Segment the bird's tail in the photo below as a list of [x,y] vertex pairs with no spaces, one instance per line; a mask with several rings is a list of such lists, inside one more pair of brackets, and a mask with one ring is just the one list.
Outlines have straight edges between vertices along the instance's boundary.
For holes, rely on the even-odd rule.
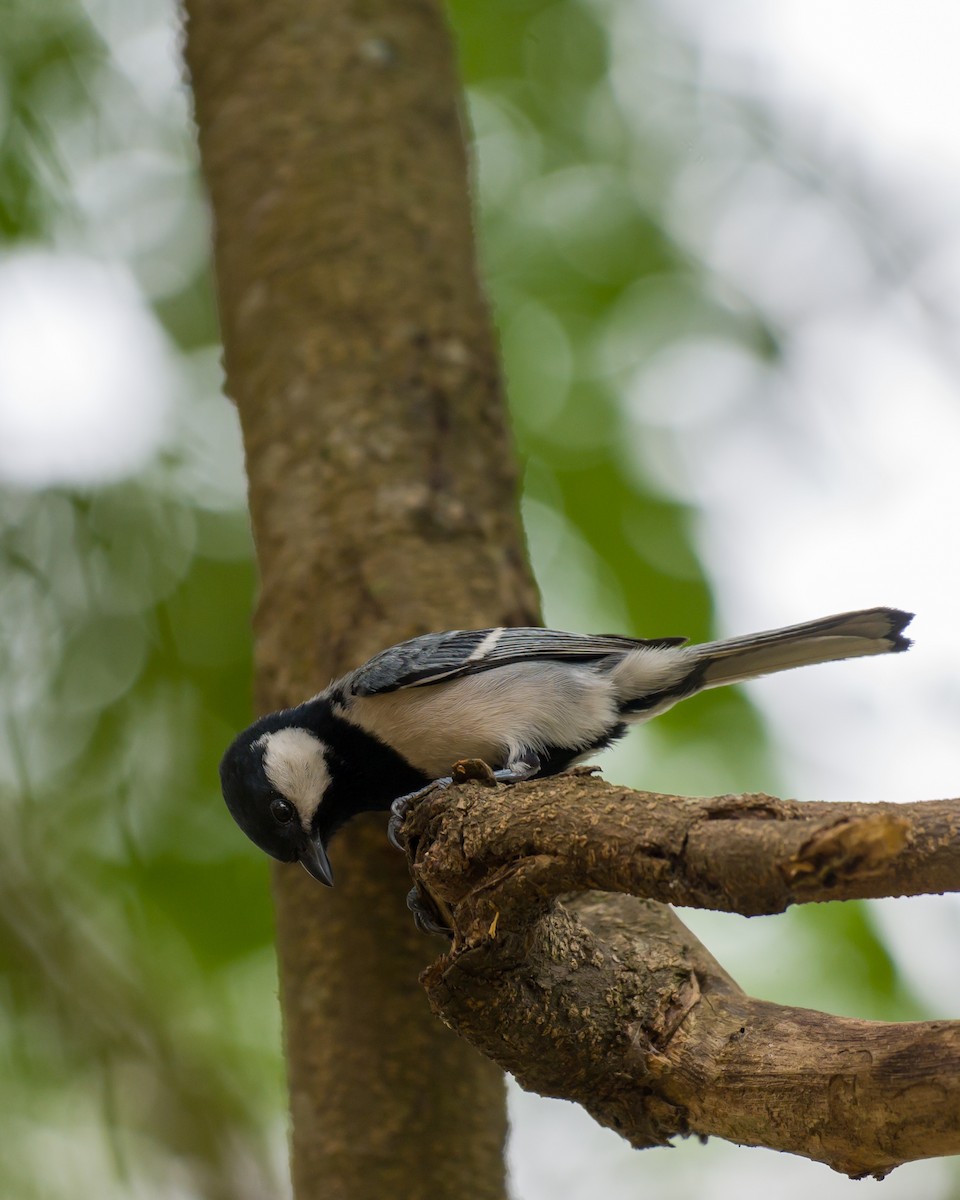
[[813,621],[753,635],[708,643],[689,648],[698,659],[694,674],[699,689],[730,684],[801,666],[861,656],[905,651],[912,643],[902,632],[913,618],[913,614],[890,608],[879,607],[826,617]]

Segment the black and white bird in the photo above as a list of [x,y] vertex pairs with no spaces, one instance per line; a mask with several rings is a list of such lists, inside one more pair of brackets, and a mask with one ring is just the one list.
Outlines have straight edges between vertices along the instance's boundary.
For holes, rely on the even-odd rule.
[[556,774],[621,738],[630,724],[644,722],[699,691],[809,664],[906,650],[912,643],[902,634],[914,614],[879,606],[759,634],[689,646],[684,638],[637,639],[613,635],[580,635],[538,628],[500,628],[427,634],[391,647],[298,706],[262,717],[233,740],[220,765],[223,796],[236,822],[258,847],[280,861],[297,861],[327,886],[334,882],[326,848],[332,835],[360,811],[387,810],[398,800],[449,774],[458,760],[481,759],[504,781]]

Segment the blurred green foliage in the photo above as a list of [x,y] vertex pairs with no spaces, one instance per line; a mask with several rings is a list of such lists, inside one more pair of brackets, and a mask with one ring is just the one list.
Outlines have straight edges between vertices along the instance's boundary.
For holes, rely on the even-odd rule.
[[[250,717],[250,613],[255,580],[236,453],[224,463],[222,447],[237,437],[229,409],[216,395],[215,318],[187,104],[170,82],[137,73],[144,45],[175,38],[175,15],[161,0],[124,6],[63,0],[7,0],[0,54],[0,222],[7,251],[36,242],[124,259],[149,298],[182,370],[178,433],[150,469],[127,483],[86,493],[7,491],[0,499],[0,1106],[0,1194],[13,1197],[164,1195],[251,1198],[283,1192],[283,1092],[266,862],[234,831],[219,797],[216,765],[224,744]],[[692,514],[639,467],[618,389],[656,350],[696,334],[726,339],[761,357],[777,346],[761,315],[724,301],[702,267],[670,234],[667,207],[684,140],[663,138],[664,117],[646,140],[625,122],[610,84],[602,11],[568,0],[456,1],[453,8],[477,141],[483,257],[501,334],[518,446],[524,462],[530,542],[550,622],[649,634],[710,634],[712,597],[692,536]],[[757,720],[739,693],[728,691],[670,713],[646,739],[647,782],[676,787],[774,787]],[[816,947],[844,947],[828,964],[834,991],[871,1016],[906,1010],[901,986],[862,909],[835,906],[791,927]],[[637,71],[656,87],[666,60],[691,106],[684,52],[652,20]],[[123,182],[91,191],[89,180],[108,160],[121,162]]]
[[[483,263],[500,333],[517,444],[526,466],[525,494],[531,550],[543,590],[547,622],[616,628],[642,635],[679,633],[705,639],[711,632],[711,595],[693,545],[690,512],[638,467],[636,443],[620,394],[625,379],[666,346],[696,335],[727,337],[750,349],[764,342],[760,317],[734,310],[712,296],[705,270],[670,235],[666,209],[683,151],[640,141],[628,126],[610,83],[606,33],[596,9],[583,3],[452,5],[475,128]],[[729,788],[746,784],[758,754],[743,756],[743,744],[759,746],[757,727],[741,695],[727,691],[702,704],[685,705],[657,724],[656,738],[674,744],[709,743],[712,757],[724,756]],[[553,596],[566,594],[578,555],[570,550],[572,537],[588,548],[596,563],[578,565],[603,584],[585,612],[554,615]],[[652,21],[637,73],[656,77],[660,60],[682,52]],[[560,538],[542,537],[536,517],[544,508],[564,518]]]
[[[218,443],[217,417],[206,421],[219,379],[190,356],[217,337],[208,265],[202,257],[185,265],[179,285],[157,289],[147,266],[139,272],[192,385],[182,436],[142,478],[86,494],[5,492],[0,505],[0,879],[0,1194],[12,1197],[173,1194],[253,1198],[276,1194],[284,1097],[266,871],[224,821],[216,768],[222,746],[250,716],[250,611],[255,570],[239,487],[193,486],[198,445]],[[102,251],[79,185],[103,163],[159,147],[179,156],[179,171],[196,193],[196,167],[184,102],[158,109],[127,74],[121,50],[137,37],[173,37],[173,12],[147,3],[127,11],[48,1],[6,5],[0,59],[0,223],[7,253],[37,244]],[[176,221],[165,232],[168,254],[181,258]],[[205,217],[198,204],[185,215],[204,237]],[[127,257],[135,271],[145,267],[141,241]]]

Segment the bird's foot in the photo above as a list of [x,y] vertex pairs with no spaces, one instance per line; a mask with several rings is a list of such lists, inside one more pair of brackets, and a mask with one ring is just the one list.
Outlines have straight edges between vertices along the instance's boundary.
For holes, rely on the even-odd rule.
[[[400,838],[400,830],[410,810],[419,800],[435,790],[445,790],[451,786],[472,780],[491,786],[501,783],[512,783],[532,778],[541,770],[541,761],[534,752],[528,751],[522,757],[510,762],[503,768],[494,771],[483,759],[465,759],[454,763],[450,776],[437,779],[417,790],[397,798],[391,804],[387,832],[388,839],[395,848],[405,852],[406,848]],[[432,906],[427,903],[418,888],[414,887],[407,895],[407,905],[413,915],[416,926],[423,933],[450,936],[451,932]]]
[[526,751],[522,757],[507,763],[506,767],[492,772],[493,778],[496,782],[506,783],[519,782],[532,778],[540,772],[542,764],[538,755],[532,751]]
[[413,915],[416,926],[423,934],[438,934],[450,937],[451,933],[450,929],[440,921],[432,907],[427,904],[416,886],[409,891],[406,900],[407,906]]
[[406,849],[400,840],[399,833],[403,823],[411,808],[417,801],[434,790],[444,790],[452,785],[455,781],[453,776],[437,778],[421,788],[397,798],[391,803],[387,831],[388,840],[397,849],[403,851]]
[[445,790],[451,786],[472,780],[494,786],[498,783],[518,782],[534,777],[541,770],[541,761],[534,751],[526,751],[522,758],[510,762],[503,768],[494,771],[484,760],[477,758],[460,760],[453,765],[450,776],[437,778],[418,790],[397,798],[391,803],[387,831],[388,841],[399,850],[406,850],[400,839],[400,830],[411,808],[423,797],[435,790]]

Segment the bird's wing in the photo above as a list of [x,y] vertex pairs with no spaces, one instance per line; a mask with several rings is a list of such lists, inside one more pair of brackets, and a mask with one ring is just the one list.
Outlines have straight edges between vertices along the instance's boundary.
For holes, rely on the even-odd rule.
[[685,638],[642,640],[616,635],[583,635],[536,628],[496,628],[476,630],[459,630],[421,636],[399,644],[378,654],[344,680],[346,690],[355,695],[368,696],[450,680],[517,662],[535,660],[564,660],[574,662],[594,662],[611,656],[620,657],[638,647],[666,647],[684,644]]

